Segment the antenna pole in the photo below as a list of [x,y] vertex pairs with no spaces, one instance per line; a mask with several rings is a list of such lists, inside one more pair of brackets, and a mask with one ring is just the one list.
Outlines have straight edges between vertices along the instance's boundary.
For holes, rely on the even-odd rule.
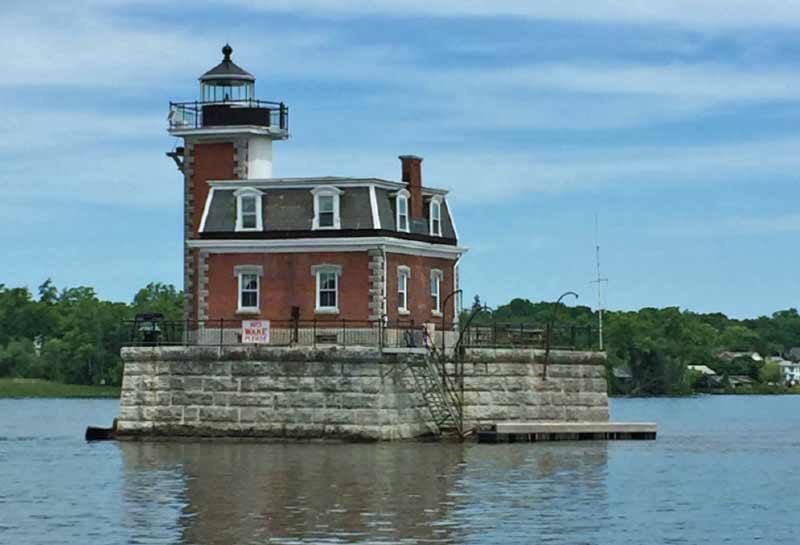
[[598,215],[595,213],[595,229],[596,279],[590,283],[597,283],[597,296],[598,318],[599,350],[604,350],[603,325],[603,301],[602,284],[608,282],[608,279],[601,276],[600,261],[599,228],[599,222]]

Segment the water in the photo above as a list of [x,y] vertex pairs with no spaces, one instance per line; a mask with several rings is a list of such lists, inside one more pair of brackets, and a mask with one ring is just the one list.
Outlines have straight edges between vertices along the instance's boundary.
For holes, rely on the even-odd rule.
[[800,396],[781,397],[705,397],[686,399],[612,400],[611,414],[616,421],[658,421],[660,438],[654,442],[601,442],[495,445],[466,445],[399,443],[374,445],[159,443],[84,443],[82,436],[86,424],[107,425],[118,411],[115,400],[0,400],[0,544],[85,544],[444,543],[497,544],[524,543],[570,544],[799,543],[800,534]]

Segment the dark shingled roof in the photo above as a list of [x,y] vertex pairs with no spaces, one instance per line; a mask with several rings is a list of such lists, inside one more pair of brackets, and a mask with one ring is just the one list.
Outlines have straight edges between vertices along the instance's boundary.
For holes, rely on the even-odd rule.
[[[263,231],[280,231],[295,232],[312,230],[314,197],[308,188],[261,188],[262,196]],[[374,230],[369,186],[344,188],[340,198],[340,218],[342,230]],[[236,221],[236,199],[234,195],[235,190],[215,187],[207,212],[203,232],[209,234],[234,233]],[[383,188],[375,188],[378,215],[380,219],[381,231],[396,231],[395,200],[391,191]],[[429,235],[429,197],[427,197],[423,208],[425,217],[411,222],[411,234]],[[442,206],[442,239],[455,239],[455,233],[446,200]]]
[[223,61],[213,68],[204,73],[199,79],[204,82],[209,81],[231,79],[240,80],[255,81],[255,77],[251,74],[234,63],[230,58],[230,56],[233,50],[227,43],[222,50],[224,57]]

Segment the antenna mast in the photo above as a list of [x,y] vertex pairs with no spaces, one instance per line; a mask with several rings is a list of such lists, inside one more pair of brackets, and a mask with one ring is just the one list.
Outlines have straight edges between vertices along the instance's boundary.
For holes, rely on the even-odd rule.
[[603,298],[603,293],[602,289],[603,283],[608,283],[608,278],[601,277],[600,260],[599,229],[599,224],[598,215],[595,213],[595,227],[596,273],[596,279],[590,283],[597,283],[597,296],[598,318],[599,348],[601,351],[604,350],[603,327],[603,313],[604,309]]

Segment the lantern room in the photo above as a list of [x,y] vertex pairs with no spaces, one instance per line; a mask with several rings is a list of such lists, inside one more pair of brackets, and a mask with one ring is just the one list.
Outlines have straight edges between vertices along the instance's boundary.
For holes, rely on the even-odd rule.
[[237,132],[267,137],[272,140],[282,140],[288,138],[288,107],[282,102],[260,100],[255,97],[255,77],[232,61],[231,56],[234,50],[228,43],[222,48],[223,60],[200,77],[200,99],[189,102],[170,102],[169,127],[170,134],[181,137],[202,135],[207,137],[223,133],[229,135]]
[[201,86],[201,101],[205,103],[210,102],[220,102],[224,103],[255,100],[255,77],[251,74],[237,65],[231,60],[232,48],[228,43],[222,49],[224,58],[218,65],[208,71],[199,78]]

